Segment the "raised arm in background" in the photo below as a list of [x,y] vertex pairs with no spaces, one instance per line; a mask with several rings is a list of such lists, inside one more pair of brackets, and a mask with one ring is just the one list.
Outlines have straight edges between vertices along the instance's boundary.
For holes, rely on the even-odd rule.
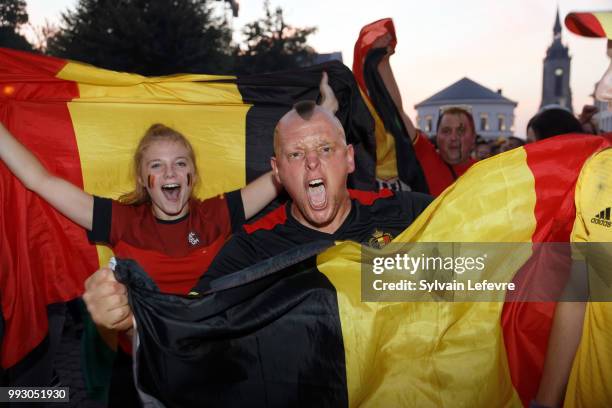
[[391,35],[387,34],[376,40],[373,44],[373,48],[387,48],[387,53],[381,60],[378,66],[378,71],[401,117],[405,127],[412,141],[414,142],[416,138],[416,129],[413,123],[404,110],[401,95],[390,64],[390,58],[394,51],[389,46],[391,39]]

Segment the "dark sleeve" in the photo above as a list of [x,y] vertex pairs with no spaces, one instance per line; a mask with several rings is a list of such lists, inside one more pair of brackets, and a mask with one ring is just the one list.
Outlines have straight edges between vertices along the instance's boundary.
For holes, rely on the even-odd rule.
[[112,201],[111,199],[94,196],[92,227],[92,231],[87,231],[88,240],[95,243],[101,243],[110,244],[110,236],[112,217]]
[[433,200],[435,198],[430,195],[416,192],[411,192],[403,191],[395,194],[399,194],[402,202],[404,209],[413,215],[413,220],[417,218]]
[[237,232],[241,230],[242,225],[246,223],[244,207],[242,199],[240,190],[235,190],[225,194],[225,198],[226,200],[230,218],[231,228],[233,232]]
[[254,244],[255,242],[252,237],[243,232],[233,235],[216,256],[208,269],[200,278],[197,284],[192,290],[192,292],[202,293],[209,289],[212,281],[226,275],[246,268],[260,261],[259,252]]

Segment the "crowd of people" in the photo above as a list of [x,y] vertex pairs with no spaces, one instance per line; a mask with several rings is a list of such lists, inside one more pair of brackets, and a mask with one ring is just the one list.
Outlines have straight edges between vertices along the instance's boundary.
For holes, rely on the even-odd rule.
[[[573,133],[591,134],[595,135],[603,133],[599,129],[597,123],[594,119],[599,110],[594,105],[585,105],[580,115],[577,117],[568,110],[559,106],[551,105],[543,108],[530,119],[525,130],[525,138],[514,136],[505,137],[501,136],[493,139],[488,139],[476,134],[473,147],[470,153],[471,157],[474,161],[480,161],[515,148],[544,139],[559,135]],[[439,136],[429,138],[429,142],[439,151],[445,148],[437,145]],[[464,114],[469,122],[470,120],[469,113],[466,109]],[[458,110],[464,108],[453,108]],[[445,116],[443,112],[441,118]]]
[[475,146],[472,155],[475,160],[482,160],[521,146],[555,136],[560,135],[573,133],[590,134],[596,135],[601,133],[598,127],[598,123],[595,119],[598,112],[598,108],[592,105],[585,105],[580,115],[577,117],[568,110],[554,105],[550,105],[544,107],[530,119],[525,130],[525,140],[515,136],[497,138],[493,140],[487,140],[477,135]]
[[[17,178],[67,217],[87,231],[92,242],[104,243],[112,248],[117,256],[136,259],[163,291],[177,294],[206,293],[218,278],[310,241],[353,240],[367,245],[373,230],[381,230],[392,238],[408,227],[431,202],[478,161],[546,138],[569,133],[598,133],[591,120],[595,109],[586,106],[578,119],[566,110],[554,107],[541,110],[528,122],[526,141],[516,137],[488,141],[476,135],[473,117],[469,111],[458,106],[441,112],[433,141],[416,128],[406,113],[400,112],[403,121],[428,184],[430,195],[404,191],[394,192],[383,190],[375,194],[347,189],[347,176],[356,168],[353,147],[347,144],[343,127],[334,115],[337,104],[324,76],[321,84],[322,104],[311,101],[299,102],[281,118],[274,131],[274,155],[271,159],[271,171],[242,189],[203,201],[192,197],[194,185],[201,182],[192,148],[186,137],[175,130],[161,124],[151,125],[137,146],[133,164],[136,177],[134,190],[116,200],[93,196],[72,184],[53,175],[0,124],[0,157]],[[91,315],[107,344],[125,355],[114,375],[123,379],[130,378],[131,333],[133,321],[125,286],[118,284],[110,268],[100,268],[86,282],[83,298]],[[117,382],[110,394],[109,406],[130,406],[138,403],[137,393],[130,381]],[[397,106],[402,104],[389,63],[390,52],[380,63],[379,72]],[[282,186],[290,198],[287,203],[250,225],[242,226],[277,196]],[[564,380],[539,393],[534,406],[555,406],[563,395],[559,389],[565,386]],[[610,91],[612,68],[601,82],[601,95]],[[608,55],[612,57],[612,39],[608,35]],[[379,47],[386,47],[388,39],[381,38]],[[575,349],[567,351],[573,356]]]

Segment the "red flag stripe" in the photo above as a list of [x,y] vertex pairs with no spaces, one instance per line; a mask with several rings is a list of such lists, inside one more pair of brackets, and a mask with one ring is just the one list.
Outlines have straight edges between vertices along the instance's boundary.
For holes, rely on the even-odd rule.
[[565,26],[572,32],[579,35],[589,37],[595,37],[599,38],[603,37],[607,37],[606,33],[596,16],[591,13],[569,13],[565,19]]
[[[1,264],[0,285],[2,292],[2,310],[6,325],[0,358],[3,368],[14,365],[43,340],[47,332],[46,304],[66,301],[81,295],[84,276],[74,276],[82,271],[93,272],[97,266],[97,251],[87,241],[85,231],[61,215],[33,193],[27,190],[2,164],[0,168],[0,193],[3,197],[0,212],[2,221],[0,243],[4,256]],[[59,79],[54,76],[67,64],[65,60],[10,50],[0,49],[0,58],[3,62],[0,66],[0,117],[11,133],[19,140],[53,173],[81,187],[83,183],[77,144],[67,102],[79,96],[77,83]]]
[[364,63],[368,53],[372,48],[373,43],[379,38],[386,34],[391,34],[391,40],[389,46],[393,49],[395,49],[397,42],[394,26],[391,18],[385,18],[367,25],[362,28],[354,48],[353,73],[362,91],[367,95],[367,90],[363,74]]

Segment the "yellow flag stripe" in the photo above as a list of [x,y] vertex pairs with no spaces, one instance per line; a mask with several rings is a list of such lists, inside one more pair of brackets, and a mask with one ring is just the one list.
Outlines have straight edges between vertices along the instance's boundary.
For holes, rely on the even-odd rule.
[[[200,178],[195,191],[196,196],[205,198],[242,187],[246,184],[245,165],[245,147],[246,115],[251,105],[244,104],[235,82],[213,83],[206,82],[217,79],[233,79],[229,77],[201,75],[188,75],[152,78],[100,69],[84,64],[69,62],[57,76],[78,83],[79,97],[68,104],[77,141],[85,191],[99,196],[115,198],[135,188],[135,176],[132,170],[132,158],[138,142],[148,127],[154,123],[162,123],[183,133],[193,145],[198,163]],[[105,264],[109,253],[105,250],[99,249],[101,264]]]
[[[359,245],[347,241],[319,255],[318,269],[327,276],[336,288],[343,334],[350,406],[454,406],[459,401],[466,406],[522,406],[511,381],[500,319],[503,302],[457,303],[444,302],[418,303],[362,303],[360,279],[355,279],[361,272],[361,254]],[[526,152],[522,149],[516,149],[492,160],[481,161],[461,178],[461,189],[452,186],[434,201],[426,210],[395,242],[529,242],[536,226],[534,178],[526,163]],[[531,253],[521,253],[513,259],[489,259],[496,264],[496,273],[503,264],[508,282]]]
[[612,12],[608,11],[609,12],[596,12],[592,14],[597,18],[603,29],[608,39],[612,38]]
[[387,132],[378,114],[367,97],[360,88],[360,92],[365,103],[370,113],[374,119],[375,125],[376,155],[376,177],[380,179],[386,180],[397,177],[397,166],[395,150],[395,141],[392,135]]

